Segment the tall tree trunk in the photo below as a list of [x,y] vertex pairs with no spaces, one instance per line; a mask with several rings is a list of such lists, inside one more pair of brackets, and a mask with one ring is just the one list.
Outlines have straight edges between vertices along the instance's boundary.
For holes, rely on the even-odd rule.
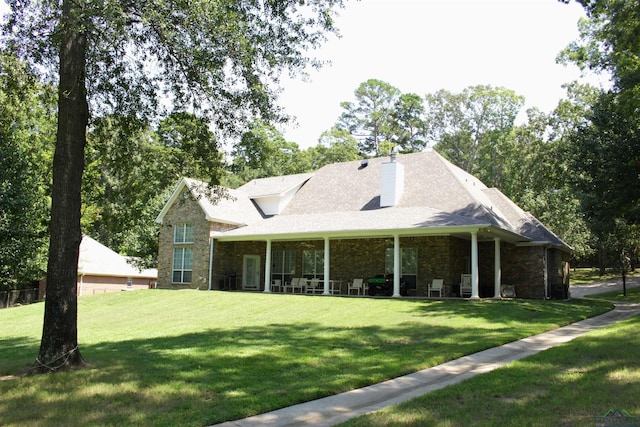
[[61,22],[60,68],[59,75],[58,123],[56,144],[53,167],[53,178],[50,237],[44,322],[40,351],[32,372],[51,372],[85,364],[77,345],[77,298],[76,289],[79,248],[82,237],[80,222],[81,210],[81,188],[84,165],[84,149],[86,142],[86,130],[89,116],[85,83],[86,55],[86,35],[82,29],[82,2],[64,1]]

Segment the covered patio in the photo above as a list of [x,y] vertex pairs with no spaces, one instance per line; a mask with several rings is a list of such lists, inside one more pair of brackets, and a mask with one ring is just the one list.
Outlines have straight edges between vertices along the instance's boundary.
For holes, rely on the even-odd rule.
[[[352,232],[334,231],[271,234],[258,241],[255,235],[239,235],[247,229],[240,229],[234,237],[234,231],[211,237],[211,283],[222,283],[218,271],[235,271],[237,276],[236,290],[296,293],[319,295],[369,295],[367,283],[373,278],[387,278],[392,288],[391,297],[413,296],[429,297],[428,286],[435,279],[443,279],[444,289],[436,297],[462,297],[460,286],[465,275],[470,282],[470,293],[463,296],[473,299],[484,297],[499,298],[505,296],[504,287],[508,286],[509,296],[528,296],[527,287],[518,271],[517,265],[534,252],[539,252],[538,261],[543,266],[549,256],[548,248],[532,247],[518,235],[489,225],[430,227],[407,229]],[[357,278],[364,282],[359,290],[349,288]],[[547,279],[540,268],[540,278],[532,278],[539,283]],[[546,293],[529,297],[548,298]],[[512,294],[516,288],[521,288],[521,293]],[[550,289],[547,283],[543,289]]]

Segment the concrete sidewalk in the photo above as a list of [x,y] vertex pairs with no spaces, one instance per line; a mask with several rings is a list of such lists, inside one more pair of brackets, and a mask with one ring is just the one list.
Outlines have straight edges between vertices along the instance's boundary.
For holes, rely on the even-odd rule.
[[473,376],[491,371],[512,362],[569,341],[596,329],[627,319],[640,313],[640,304],[616,304],[615,309],[602,315],[588,319],[551,331],[483,351],[440,365],[378,384],[262,414],[245,419],[227,422],[216,425],[223,427],[240,427],[260,425],[271,426],[331,426],[355,417],[384,408],[463,381]]

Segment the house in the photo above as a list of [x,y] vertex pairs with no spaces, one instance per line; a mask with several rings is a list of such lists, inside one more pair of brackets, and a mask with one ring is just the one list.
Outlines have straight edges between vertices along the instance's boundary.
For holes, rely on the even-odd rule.
[[157,218],[162,227],[159,235],[158,286],[165,288],[232,289],[270,292],[277,279],[281,286],[298,277],[321,279],[323,294],[347,291],[347,283],[356,278],[369,280],[386,276],[392,285],[393,297],[405,294],[426,296],[429,284],[435,279],[443,279],[446,296],[460,296],[464,277],[471,284],[470,297],[502,297],[506,288],[510,295],[527,298],[566,298],[568,286],[568,264],[572,249],[534,217],[520,208],[495,188],[487,188],[481,181],[452,164],[434,151],[327,165],[313,173],[256,179],[235,190],[215,189],[209,196],[206,184],[185,178],[179,183]]
[[[83,235],[80,247],[77,275],[77,295],[89,295],[108,292],[119,292],[125,290],[149,289],[155,287],[157,276],[157,269],[151,269],[139,270],[130,263],[131,259],[119,254],[88,236]],[[40,297],[44,297],[47,282],[43,279],[40,283]]]

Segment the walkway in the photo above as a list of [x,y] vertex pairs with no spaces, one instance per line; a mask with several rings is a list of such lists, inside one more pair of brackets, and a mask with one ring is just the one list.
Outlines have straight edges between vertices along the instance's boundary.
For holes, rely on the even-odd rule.
[[[239,420],[222,423],[217,427],[280,426],[332,426],[358,416],[384,408],[463,381],[476,375],[492,371],[513,361],[518,360],[574,339],[596,329],[627,319],[640,313],[640,305],[624,303],[620,303],[610,312],[557,329],[460,358],[450,362],[381,383],[320,399]],[[613,290],[616,284],[604,283],[599,287],[590,285],[586,287],[572,286],[572,295],[585,295]],[[640,285],[637,279],[630,286],[635,287]]]

